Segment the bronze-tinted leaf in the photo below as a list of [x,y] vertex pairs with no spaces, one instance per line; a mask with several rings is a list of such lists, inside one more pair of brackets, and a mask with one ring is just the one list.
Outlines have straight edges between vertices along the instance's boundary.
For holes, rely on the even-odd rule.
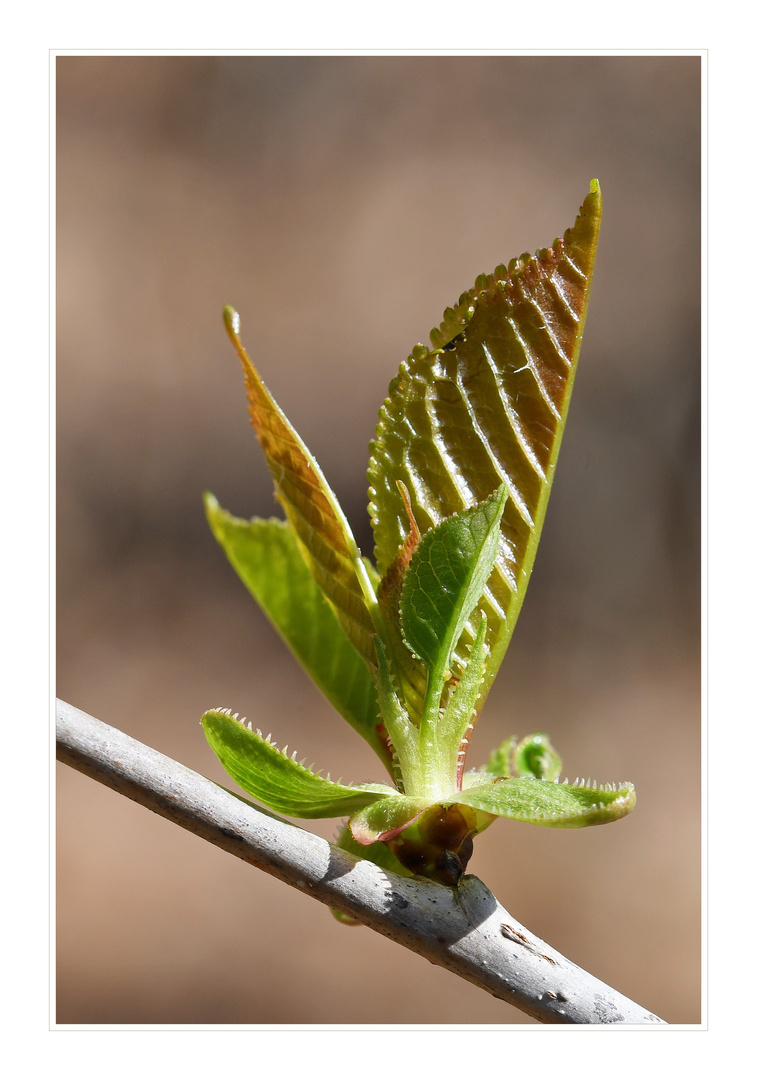
[[[504,654],[525,594],[541,530],[571,394],[587,307],[601,214],[601,193],[595,180],[572,229],[547,249],[521,257],[476,280],[475,288],[445,313],[441,326],[431,334],[432,350],[417,345],[391,385],[381,412],[368,472],[377,569],[382,576],[392,564],[405,539],[403,501],[396,482],[407,486],[421,534],[451,515],[482,501],[504,481],[508,492],[497,559],[482,603],[489,625],[487,640],[491,653],[485,681],[488,689]],[[462,641],[471,644],[470,630]]]
[[233,309],[227,307],[223,313],[227,330],[243,365],[251,419],[274,480],[276,494],[297,537],[304,557],[316,581],[329,602],[352,645],[363,659],[375,665],[374,626],[365,594],[376,603],[368,572],[360,556],[349,526],[317,463],[260,378],[239,338],[239,317]]

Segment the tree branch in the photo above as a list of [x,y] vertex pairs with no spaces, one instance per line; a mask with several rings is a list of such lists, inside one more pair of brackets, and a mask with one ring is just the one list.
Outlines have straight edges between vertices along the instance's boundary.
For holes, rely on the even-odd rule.
[[458,888],[448,888],[421,878],[408,878],[382,870],[368,860],[359,860],[324,840],[244,801],[193,771],[64,702],[57,701],[57,753],[58,759],[245,861],[360,922],[547,1024],[645,1024],[665,1022],[582,970],[524,928],[475,876],[465,876]]

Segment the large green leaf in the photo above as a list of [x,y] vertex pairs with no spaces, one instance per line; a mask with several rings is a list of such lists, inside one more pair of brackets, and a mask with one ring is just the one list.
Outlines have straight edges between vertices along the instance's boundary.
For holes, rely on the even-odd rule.
[[222,509],[213,495],[207,492],[204,498],[207,518],[214,535],[241,579],[311,678],[337,710],[370,745],[392,772],[392,756],[378,728],[381,723],[375,686],[368,667],[354,649],[316,582],[290,525],[277,519],[239,519]]
[[482,605],[488,617],[487,644],[490,650],[484,694],[501,663],[524,597],[539,540],[570,399],[587,308],[601,214],[600,186],[594,181],[573,227],[548,248],[498,267],[492,275],[482,275],[454,308],[447,309],[442,325],[431,334],[432,350],[417,345],[393,382],[381,411],[368,472],[377,567],[382,576],[389,570],[407,535],[399,480],[408,488],[421,536],[444,519],[479,502],[504,482],[509,496],[502,519],[500,551]]
[[385,785],[375,784],[347,787],[313,772],[279,749],[272,743],[224,710],[210,710],[204,714],[201,722],[208,742],[227,772],[243,789],[276,812],[300,818],[338,817],[350,814],[392,794],[392,789]]
[[374,636],[376,631],[371,610],[377,608],[373,585],[338,501],[326,481],[317,463],[260,378],[239,337],[239,315],[228,306],[223,312],[227,331],[243,365],[251,420],[274,480],[276,493],[300,543],[303,554],[319,586],[332,606],[341,625],[358,653],[370,663],[375,664]]

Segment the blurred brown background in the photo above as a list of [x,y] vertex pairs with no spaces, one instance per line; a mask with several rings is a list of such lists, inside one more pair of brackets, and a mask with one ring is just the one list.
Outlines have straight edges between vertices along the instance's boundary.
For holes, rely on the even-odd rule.
[[[549,731],[570,775],[637,782],[639,801],[633,816],[611,827],[564,833],[501,821],[479,838],[470,867],[517,917],[576,962],[673,1023],[699,1023],[700,893],[699,749],[700,60],[696,57],[66,56],[57,60],[58,695],[216,780],[225,782],[197,723],[206,707],[230,705],[337,778],[379,778],[371,753],[310,686],[227,565],[205,525],[200,494],[207,488],[238,515],[276,513],[267,472],[248,423],[241,374],[220,320],[225,302],[240,308],[245,341],[273,392],[317,457],[348,512],[363,550],[370,551],[365,472],[378,406],[400,362],[482,270],[551,241],[571,223],[594,175],[600,178],[606,207],[590,315],[556,484],[527,604],[476,735],[471,762],[512,732]],[[86,1024],[506,1024],[529,1023],[522,1014],[367,930],[337,925],[326,909],[63,766],[58,768],[58,1022]],[[332,839],[335,821],[311,826]]]

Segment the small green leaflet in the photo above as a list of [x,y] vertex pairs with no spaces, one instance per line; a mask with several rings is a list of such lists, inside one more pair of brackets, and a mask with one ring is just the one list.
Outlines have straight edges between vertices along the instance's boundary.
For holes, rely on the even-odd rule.
[[495,815],[527,823],[555,828],[576,828],[606,823],[616,820],[630,813],[635,806],[636,794],[633,784],[596,786],[572,785],[530,777],[494,780],[468,787],[456,797],[455,801]]
[[360,810],[350,818],[350,829],[353,837],[360,845],[368,845],[380,840],[385,841],[398,835],[421,816],[429,805],[427,800],[395,794],[378,800]]
[[507,489],[502,484],[489,499],[444,521],[427,532],[414,554],[406,574],[400,605],[402,631],[409,648],[422,659],[431,673],[444,672],[450,667],[453,652],[468,620],[479,602],[492,570],[497,553],[500,521],[507,499]]
[[562,766],[560,757],[545,734],[537,733],[519,741],[514,737],[510,737],[491,753],[486,768],[486,773],[498,777],[532,777],[540,779],[555,780],[559,778]]
[[277,812],[300,818],[315,818],[341,816],[352,813],[389,794],[395,794],[394,789],[378,784],[343,786],[313,772],[282,751],[267,739],[224,710],[210,710],[202,717],[202,725],[209,743],[224,767],[241,788]]

